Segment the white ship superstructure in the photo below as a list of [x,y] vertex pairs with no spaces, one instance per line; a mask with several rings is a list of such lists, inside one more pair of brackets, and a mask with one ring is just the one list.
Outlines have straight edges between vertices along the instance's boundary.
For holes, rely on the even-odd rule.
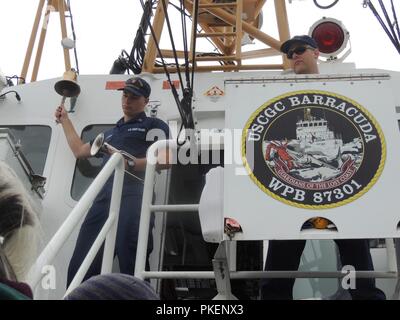
[[335,133],[329,129],[327,119],[318,119],[312,116],[309,108],[304,111],[304,120],[301,120],[296,123],[296,138],[300,144],[300,148],[305,152],[309,154],[323,154],[329,157],[333,157],[338,154],[339,150],[343,145],[343,139],[335,137]]
[[[85,141],[91,141],[100,133],[112,128],[121,116],[121,92],[115,90],[134,74],[142,75],[152,89],[147,115],[165,120],[171,131],[171,151],[175,152],[172,168],[156,173],[154,166],[147,168],[135,276],[150,280],[162,300],[232,299],[230,279],[243,277],[238,298],[259,300],[259,280],[266,256],[268,240],[309,240],[301,259],[299,279],[321,270],[325,274],[297,281],[293,294],[294,299],[340,299],[348,296],[341,284],[345,283],[335,245],[332,239],[370,239],[371,252],[376,270],[377,284],[390,297],[399,298],[400,287],[400,230],[396,185],[400,179],[398,143],[398,117],[400,73],[390,70],[357,68],[354,63],[342,63],[350,52],[347,45],[349,34],[334,18],[324,18],[313,25],[312,30],[325,30],[330,44],[321,53],[320,74],[292,74],[288,58],[280,52],[280,45],[290,37],[286,5],[292,1],[238,0],[161,1],[145,0],[145,7],[130,55],[124,49],[107,75],[82,75],[77,64],[72,68],[68,52],[70,40],[65,29],[65,16],[72,20],[72,14],[62,0],[40,0],[21,76],[0,77],[0,150],[0,160],[9,163],[41,206],[40,220],[43,239],[39,249],[40,255],[27,278],[36,299],[61,299],[65,295],[67,270],[83,217],[101,186],[96,177],[105,177],[112,170],[108,169],[99,174],[100,158],[76,160],[60,125],[54,119],[55,108],[64,102],[78,134]],[[60,15],[65,73],[73,72],[75,76],[36,81],[49,16],[53,11]],[[382,152],[373,154],[375,139],[365,144],[362,131],[344,127],[340,115],[347,124],[373,116],[382,128]],[[352,177],[369,157],[382,164],[367,193],[364,182]],[[309,220],[321,216],[336,225],[336,230],[328,229],[303,228]],[[184,47],[159,48],[163,31],[172,40],[174,34],[182,37]],[[121,271],[109,245],[103,272]],[[262,13],[276,12],[276,19],[264,19],[264,23],[274,23],[265,30],[278,30],[279,37],[261,32]],[[148,268],[145,262],[148,232],[153,233],[153,247]],[[182,28],[174,21],[171,30],[167,11],[180,11]],[[32,76],[27,76],[34,46],[38,49]],[[247,142],[243,134],[246,119],[253,124],[248,131],[253,140]],[[334,103],[335,97],[357,102],[356,107]],[[296,105],[304,94],[315,95],[318,99]],[[34,45],[41,17],[45,19],[38,44]],[[196,38],[209,41],[212,46],[196,47]],[[248,169],[254,169],[262,179],[262,183],[251,178]],[[246,39],[257,44],[257,49],[243,48]],[[81,89],[79,96],[65,94],[78,85]],[[301,1],[293,1],[292,10],[297,17]],[[122,171],[115,154],[114,169]],[[300,120],[292,116],[304,107]],[[349,199],[345,205],[335,205],[344,197]],[[263,107],[265,112],[250,120]],[[150,217],[154,217],[154,228],[150,227]],[[324,279],[328,274],[340,279]],[[284,101],[295,96],[290,105]],[[155,155],[148,164],[155,164]]]

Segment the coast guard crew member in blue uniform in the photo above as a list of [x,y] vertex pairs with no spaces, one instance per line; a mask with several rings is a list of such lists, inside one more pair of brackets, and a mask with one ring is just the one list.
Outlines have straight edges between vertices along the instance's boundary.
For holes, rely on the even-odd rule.
[[[317,61],[319,54],[318,46],[314,39],[306,35],[301,35],[292,38],[283,43],[280,49],[286,55],[295,74],[318,74],[319,72]],[[265,270],[272,271],[290,271],[297,270],[299,266],[302,253],[306,244],[306,240],[269,240],[267,257],[265,265]],[[373,265],[368,240],[364,239],[335,239],[339,252],[342,265],[351,265],[357,270],[373,271]],[[267,300],[289,300],[293,299],[293,289],[295,278],[268,278],[261,281],[261,298]],[[386,298],[384,292],[375,286],[375,280],[372,278],[356,278],[356,287],[348,290],[353,300],[382,300]]]
[[[144,110],[148,102],[151,91],[150,85],[143,78],[135,77],[127,80],[123,89],[122,102],[123,117],[117,122],[115,127],[104,133],[105,141],[116,148],[128,152],[138,159],[134,161],[125,159],[125,169],[143,179],[146,165],[146,151],[154,141],[154,137],[161,139],[169,139],[169,126],[160,119],[147,117]],[[125,173],[116,241],[115,252],[119,259],[120,273],[133,274],[135,265],[136,252],[143,188],[143,182]],[[106,220],[108,216],[112,189],[112,178],[110,178],[96,198],[81,227],[77,240],[74,252],[69,265],[67,285],[71,282]],[[90,157],[91,143],[84,143],[78,135],[63,105],[56,108],[55,117],[62,126],[69,145],[77,159]],[[101,272],[102,250],[100,250],[88,271],[84,280]],[[164,151],[159,153],[159,161],[157,169],[169,168],[166,158],[168,154]],[[102,167],[112,155],[104,153]],[[149,254],[152,248],[152,239],[149,239]]]

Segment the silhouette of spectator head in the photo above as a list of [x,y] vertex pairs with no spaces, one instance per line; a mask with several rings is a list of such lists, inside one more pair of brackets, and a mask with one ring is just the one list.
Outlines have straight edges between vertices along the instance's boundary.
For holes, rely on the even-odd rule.
[[64,298],[66,300],[159,300],[159,297],[149,283],[130,275],[118,273],[111,273],[109,274],[105,274],[92,277],[84,282]]
[[38,233],[38,222],[36,209],[32,199],[14,171],[6,164],[0,160],[0,278],[15,281],[23,281],[35,258],[36,260]]

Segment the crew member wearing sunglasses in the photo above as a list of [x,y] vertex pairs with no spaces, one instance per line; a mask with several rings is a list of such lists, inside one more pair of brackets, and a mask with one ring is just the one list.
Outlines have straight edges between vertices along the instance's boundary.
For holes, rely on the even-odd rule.
[[319,56],[319,52],[317,44],[314,39],[308,36],[304,35],[305,36],[296,36],[289,40],[284,43],[281,47],[281,51],[286,54],[290,62],[291,67],[296,74],[315,74],[319,73],[318,67],[317,60]]
[[[282,44],[280,51],[286,54],[292,68],[296,74],[318,74],[319,72],[317,61],[319,54],[318,46],[314,39],[306,35],[296,36]],[[295,271],[299,268],[300,261],[306,242],[305,240],[271,240],[269,243],[265,270],[272,271],[279,271],[286,270]],[[339,239],[335,241],[338,247],[342,266],[349,265],[353,266],[357,271],[364,270],[373,271],[373,265],[368,240],[362,239]],[[270,278],[261,280],[261,298],[267,300],[289,300],[293,299],[293,289],[295,278],[286,278],[282,279],[274,278]],[[383,300],[386,298],[384,293],[375,286],[375,280],[372,278],[357,278],[355,288],[350,289],[349,292],[353,300]]]

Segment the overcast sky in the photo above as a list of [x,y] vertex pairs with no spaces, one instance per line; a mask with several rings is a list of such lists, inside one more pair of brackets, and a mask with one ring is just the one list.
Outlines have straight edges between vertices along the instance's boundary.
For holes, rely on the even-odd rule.
[[[114,61],[123,49],[130,51],[142,13],[141,5],[139,0],[70,0],[77,39],[77,46],[80,74],[101,74],[108,73]],[[354,62],[360,68],[374,68],[400,71],[400,56],[395,49],[370,10],[362,8],[362,0],[341,0],[332,9],[324,10],[318,9],[311,0],[292,0],[291,4],[287,1],[291,35],[308,33],[310,26],[316,21],[324,16],[338,19],[342,21],[350,33],[352,53],[345,61]],[[11,76],[15,74],[20,75],[39,0],[0,0],[1,43],[0,58],[0,69],[4,75]],[[60,26],[58,13],[51,13],[42,60],[38,78],[42,79],[60,77],[64,70],[63,56],[60,43],[61,39]],[[268,0],[264,8],[264,22],[262,30],[278,39],[274,15],[274,5],[272,0]],[[201,40],[198,47],[200,51],[207,47],[205,40]],[[176,21],[173,26],[177,36],[181,33],[177,23],[181,21]],[[244,50],[257,49],[262,46],[256,44],[247,46]],[[325,5],[330,3],[334,0],[318,0]],[[165,38],[162,47],[166,49],[169,43]],[[70,22],[67,18],[67,26],[71,37]],[[76,65],[71,51],[72,66]],[[33,56],[31,63],[31,69],[35,60]],[[390,4],[388,0],[384,2]]]

